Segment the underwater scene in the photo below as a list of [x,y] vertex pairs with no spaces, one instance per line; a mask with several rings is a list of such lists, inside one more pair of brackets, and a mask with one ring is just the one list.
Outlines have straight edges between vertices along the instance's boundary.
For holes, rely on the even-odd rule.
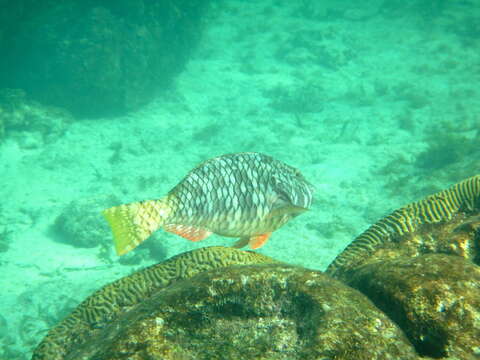
[[93,0],[0,0],[0,360],[307,359],[480,359],[480,15],[480,1],[406,0],[325,1]]

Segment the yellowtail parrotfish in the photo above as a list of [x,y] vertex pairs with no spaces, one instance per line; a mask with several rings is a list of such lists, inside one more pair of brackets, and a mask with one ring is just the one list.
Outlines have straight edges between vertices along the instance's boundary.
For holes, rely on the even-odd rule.
[[292,218],[309,209],[312,203],[314,188],[297,169],[267,155],[253,152],[244,152],[225,155],[213,158],[202,163],[189,172],[166,196],[156,200],[148,200],[121,205],[105,209],[103,213],[112,230],[117,254],[122,255],[132,250],[159,228],[176,234],[192,241],[203,240],[213,233],[227,237],[240,238],[233,246],[239,248],[248,245],[252,249],[257,249],[264,245],[272,233],[286,223]]

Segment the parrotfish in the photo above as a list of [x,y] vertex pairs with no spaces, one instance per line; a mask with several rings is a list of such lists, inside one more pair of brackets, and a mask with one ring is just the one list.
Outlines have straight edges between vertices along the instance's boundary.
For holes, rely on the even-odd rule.
[[286,223],[292,218],[309,209],[313,199],[313,187],[297,169],[267,155],[253,152],[226,154],[213,158],[202,163],[189,172],[166,196],[156,200],[149,200],[116,206],[102,211],[112,230],[117,254],[122,255],[132,250],[159,228],[174,233],[192,241],[198,241],[206,238],[213,233],[223,236],[239,238],[234,247],[243,247],[248,244],[251,249],[257,249],[264,245],[272,233]]

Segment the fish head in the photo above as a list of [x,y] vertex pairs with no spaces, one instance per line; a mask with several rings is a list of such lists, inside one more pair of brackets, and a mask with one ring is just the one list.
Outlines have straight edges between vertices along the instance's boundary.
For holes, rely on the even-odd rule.
[[286,170],[272,176],[272,191],[273,193],[272,216],[276,216],[288,213],[293,217],[309,209],[313,200],[314,186],[306,180],[302,174],[295,168],[289,166],[284,169]]

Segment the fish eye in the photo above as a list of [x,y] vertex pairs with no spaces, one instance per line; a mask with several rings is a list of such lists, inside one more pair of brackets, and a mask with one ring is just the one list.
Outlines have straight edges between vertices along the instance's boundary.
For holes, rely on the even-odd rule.
[[301,172],[299,171],[301,170],[295,169],[294,170],[294,174],[296,178],[300,179],[304,179],[304,178]]

